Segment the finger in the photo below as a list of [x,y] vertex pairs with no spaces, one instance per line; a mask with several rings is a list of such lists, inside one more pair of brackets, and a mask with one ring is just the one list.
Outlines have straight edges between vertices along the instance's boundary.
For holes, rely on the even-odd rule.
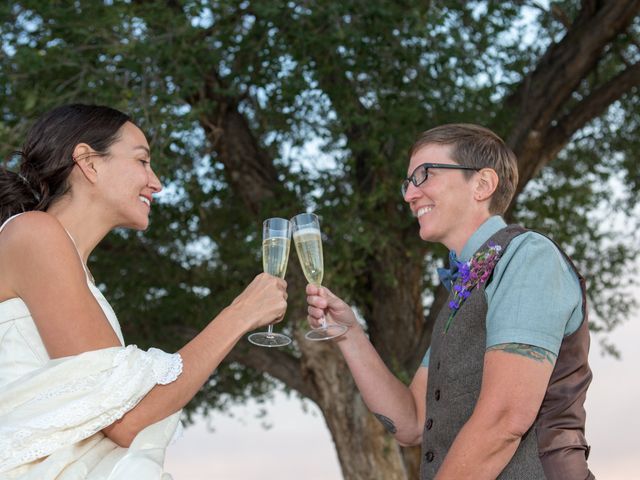
[[308,305],[316,307],[322,309],[326,308],[328,305],[328,303],[326,299],[319,296],[309,296],[308,295],[307,300]]
[[311,328],[320,328],[321,326],[321,320],[317,318],[311,317],[313,316],[308,316],[307,319],[309,324]]
[[266,281],[273,281],[274,279],[278,280],[282,280],[280,278],[265,272],[259,275]]
[[318,286],[311,284],[307,284],[306,289],[307,296],[308,295],[314,295],[314,296],[319,294],[320,289]]
[[339,297],[334,294],[329,290],[325,289],[321,293],[322,297],[325,301],[326,308],[337,311],[343,310],[348,308],[347,304]]
[[336,296],[330,291],[327,287],[321,286],[319,287],[318,288],[318,295],[322,296],[326,298],[331,298]]
[[311,306],[309,306],[307,310],[308,310],[308,315],[311,317],[319,319],[324,317],[325,313],[323,309],[318,308]]
[[342,301],[341,299],[330,290],[324,286],[319,289],[320,290],[319,295],[327,299],[328,304],[330,303],[332,304],[336,302]]
[[[287,291],[287,287],[286,282],[282,281],[278,281],[280,282],[276,283],[276,287],[280,292],[284,293]],[[279,280],[281,280],[280,278]]]

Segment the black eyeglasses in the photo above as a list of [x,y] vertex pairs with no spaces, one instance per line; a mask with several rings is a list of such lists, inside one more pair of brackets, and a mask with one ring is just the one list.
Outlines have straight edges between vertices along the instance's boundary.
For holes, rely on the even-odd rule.
[[429,175],[429,169],[445,169],[468,170],[477,171],[481,170],[478,168],[453,164],[429,163],[424,163],[415,168],[411,175],[402,182],[401,189],[402,196],[405,196],[410,183],[417,187],[419,186],[427,180]]

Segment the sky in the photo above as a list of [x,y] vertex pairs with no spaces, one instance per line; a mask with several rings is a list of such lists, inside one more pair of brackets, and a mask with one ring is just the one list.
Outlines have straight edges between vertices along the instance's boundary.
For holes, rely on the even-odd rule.
[[[168,449],[165,468],[177,480],[256,480],[261,479],[296,480],[342,480],[339,464],[331,438],[319,410],[312,404],[306,401],[304,413],[300,400],[279,394],[271,405],[267,405],[268,413],[266,419],[255,418],[259,409],[256,404],[232,408],[233,419],[224,414],[215,414],[208,421],[215,430],[210,432],[204,419],[185,429],[184,437]],[[592,338],[590,362],[594,377],[586,402],[587,416],[586,434],[592,449],[588,464],[598,480],[627,480],[640,479],[640,451],[637,438],[640,430],[640,417],[637,406],[640,402],[640,349],[637,344],[640,338],[640,321],[637,311],[629,321],[615,330],[610,337],[622,354],[621,361],[603,354],[596,337]],[[273,426],[266,430],[261,425],[265,419]]]

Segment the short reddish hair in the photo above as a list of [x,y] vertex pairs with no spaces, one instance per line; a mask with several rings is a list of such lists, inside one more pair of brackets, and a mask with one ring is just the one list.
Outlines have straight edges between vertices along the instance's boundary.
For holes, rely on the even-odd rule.
[[[445,124],[426,131],[420,134],[410,150],[410,158],[419,150],[427,145],[432,144],[448,145],[452,146],[450,158],[460,165],[478,168],[491,168],[497,173],[499,181],[497,187],[490,200],[489,211],[493,214],[503,214],[514,196],[518,180],[517,158],[513,152],[498,135],[486,128],[472,124]],[[472,172],[465,171],[464,174],[471,176]]]

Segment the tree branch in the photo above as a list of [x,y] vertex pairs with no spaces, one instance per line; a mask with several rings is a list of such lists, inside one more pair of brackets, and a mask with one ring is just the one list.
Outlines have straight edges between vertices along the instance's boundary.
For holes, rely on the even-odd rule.
[[562,118],[555,127],[550,130],[546,138],[548,156],[552,158],[559,152],[566,143],[566,139],[571,138],[573,134],[588,122],[604,113],[611,104],[619,99],[634,87],[640,85],[640,61],[622,72],[599,87]]
[[[520,178],[515,197],[521,192],[530,179],[534,177],[542,166],[552,158],[547,143],[547,135],[557,122],[582,80],[595,70],[604,49],[622,32],[626,30],[640,10],[640,2],[633,0],[610,2],[597,2],[589,0],[583,2],[583,8],[562,40],[549,48],[546,54],[541,58],[536,67],[523,81],[520,86],[506,102],[507,108],[514,109],[518,123],[514,125],[507,139],[507,143],[514,151],[518,157]],[[555,145],[563,145],[570,140],[570,135],[563,139],[556,137]],[[572,125],[573,132],[584,124],[586,116],[580,124],[576,122]],[[515,198],[507,214],[509,216],[515,202]]]
[[302,395],[317,403],[320,393],[311,387],[311,382],[306,382],[301,373],[300,364],[300,360],[296,358],[292,355],[282,351],[274,349],[256,348],[245,345],[238,344],[228,355],[226,361],[234,361],[246,366],[254,369],[259,372],[268,374],[273,377],[281,381],[290,388],[295,390]]
[[[640,85],[640,62],[632,66],[595,89],[592,93],[556,122],[555,126],[549,127],[544,135],[544,143],[540,145],[535,155],[530,152],[524,152],[518,155],[520,163],[525,158],[528,175],[532,178],[558,154],[576,132],[591,120],[604,113],[609,106],[628,92],[635,86]],[[516,199],[514,197],[504,217],[511,222]]]
[[[552,4],[550,7],[550,12],[553,18],[559,22],[567,29],[569,29],[571,25],[571,21],[566,13],[560,6],[556,4]],[[540,9],[544,11],[544,7],[540,6]]]
[[[216,159],[224,164],[227,175],[227,179],[231,187],[238,195],[251,213],[257,214],[263,202],[274,197],[279,184],[278,177],[272,157],[260,147],[258,140],[252,132],[248,121],[238,108],[243,96],[242,94],[233,95],[229,93],[232,89],[223,81],[215,66],[203,72],[200,87],[195,91],[190,91],[184,94],[185,102],[198,112],[199,120],[213,149],[217,155]],[[187,29],[192,29],[179,2],[172,0],[167,0],[167,7],[175,13],[172,21],[176,24],[180,23]],[[197,32],[196,36],[201,43],[206,42],[206,38],[216,32],[210,28]],[[166,31],[166,23],[149,23],[156,33]],[[138,6],[144,7],[149,0],[133,0]],[[240,15],[233,15],[231,20],[238,20]]]
[[[298,56],[298,60],[302,62],[313,61],[320,89],[329,97],[332,106],[338,117],[347,122],[344,126],[343,130],[350,146],[360,143],[367,138],[368,132],[367,126],[370,113],[362,103],[354,83],[347,77],[346,72],[350,70],[335,49],[313,49],[314,55],[307,52]],[[336,34],[336,30],[340,28],[342,19],[338,18],[326,18],[324,9],[314,9],[314,15],[307,19],[309,30],[314,30],[314,34],[320,36],[330,36]],[[356,170],[356,177],[360,188],[373,185],[371,164],[366,161],[371,153],[358,148],[351,148],[355,160]],[[294,44],[300,40],[291,30],[284,21],[280,28],[281,32],[287,39],[288,43]],[[358,123],[352,119],[362,119]]]
[[529,113],[526,117],[528,121],[522,122],[512,134],[511,144],[517,145],[525,139],[528,131],[545,127],[555,114],[571,95],[582,79],[596,66],[603,48],[631,23],[632,19],[640,10],[640,2],[629,0],[616,2],[608,2],[599,10],[591,13],[592,5],[588,12],[582,11],[563,39],[558,44],[551,46],[533,71],[525,78],[520,87],[507,102],[513,106],[518,106],[520,111]]
[[[228,180],[231,186],[252,213],[257,214],[262,203],[266,200],[273,198],[279,184],[277,173],[271,157],[261,148],[246,119],[238,110],[240,98],[226,94],[228,88],[220,78],[215,69],[211,69],[205,77],[200,91],[186,98],[187,102],[194,107],[199,107],[199,119],[214,150],[217,154],[217,159],[224,164]],[[201,108],[204,104],[208,108]]]
[[[356,118],[367,119],[368,111],[361,101],[352,82],[344,75],[348,69],[344,66],[341,58],[334,52],[323,52],[323,58],[312,58],[319,65],[325,62],[326,68],[317,68],[319,86],[326,95],[330,98],[332,106],[336,111],[339,118],[344,120]],[[366,138],[367,130],[364,124],[351,122],[343,129],[350,144],[356,143]],[[359,153],[354,150],[357,165]],[[362,173],[367,173],[365,168]],[[339,91],[339,97],[335,96]]]

